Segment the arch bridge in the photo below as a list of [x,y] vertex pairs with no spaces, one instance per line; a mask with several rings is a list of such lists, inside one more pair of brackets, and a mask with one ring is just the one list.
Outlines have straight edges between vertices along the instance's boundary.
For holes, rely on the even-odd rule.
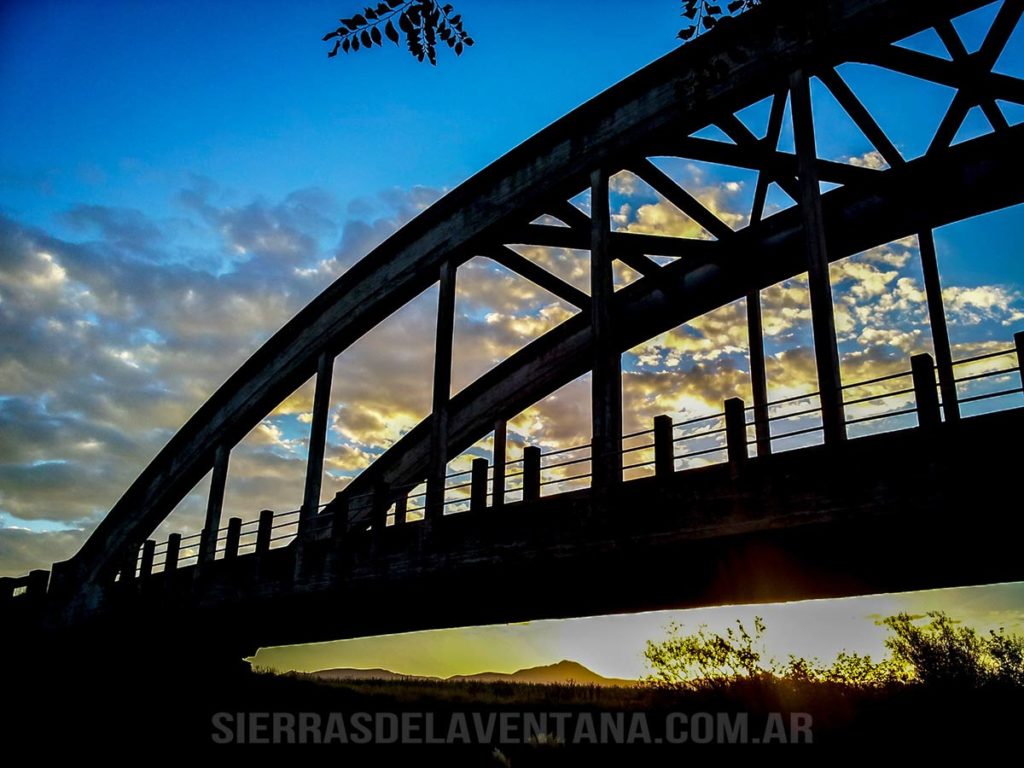
[[[767,3],[663,57],[570,113],[456,188],[358,262],[275,334],[188,421],[130,487],[72,559],[1,585],[5,631],[60,637],[82,632],[198,631],[239,648],[450,626],[672,607],[845,595],[1022,579],[1020,493],[1015,478],[1024,408],[968,417],[960,409],[978,398],[1020,399],[1023,335],[990,355],[952,360],[932,235],[933,228],[1024,202],[1024,125],[1009,125],[1000,104],[1024,105],[1024,81],[992,70],[1024,12],[1021,0],[1005,0],[979,50],[968,52],[950,19],[985,4],[976,0],[810,0]],[[433,284],[439,285],[431,412],[326,504],[320,502],[331,383],[336,356]],[[678,424],[661,415],[645,432],[622,434],[622,352],[723,305],[746,298],[752,401],[726,400],[720,413]],[[935,353],[907,360],[906,371],[863,382],[841,381],[829,263],[908,236],[918,238]],[[450,396],[457,268],[478,256],[490,258],[580,310],[460,391]],[[299,385],[316,375],[304,496],[289,513],[263,512],[258,521],[220,520],[231,449]],[[906,159],[836,68],[847,62],[864,63],[956,89],[924,155]],[[768,401],[759,291],[807,272],[818,391],[776,402]],[[592,443],[506,461],[506,420],[589,371],[592,390]],[[732,228],[649,159],[668,155],[756,170],[753,210],[743,228]],[[630,170],[711,235],[699,240],[618,231],[612,226],[608,179]],[[821,157],[815,137],[829,128],[814,119],[809,85],[816,77],[885,160],[881,170]],[[203,534],[156,543],[152,533],[207,472],[213,475]],[[588,250],[591,290],[583,292],[516,252],[512,244]],[[449,475],[448,462],[493,431],[493,459],[476,459],[468,473]],[[767,134],[759,138],[735,114],[763,99],[772,99]],[[894,43],[933,28],[950,57],[927,55]],[[984,136],[953,143],[969,111],[978,106],[995,129]],[[798,204],[767,216],[766,196],[774,182]],[[849,425],[874,419],[903,427],[852,439]],[[896,396],[902,405],[858,418],[857,405]],[[794,152],[778,148],[786,101],[792,114]],[[616,260],[640,274],[635,283],[614,290]],[[987,376],[996,390],[968,397],[963,384]],[[797,410],[814,425],[789,432],[779,427]],[[589,215],[568,201],[583,189],[591,192]],[[694,135],[715,125],[728,141]]]

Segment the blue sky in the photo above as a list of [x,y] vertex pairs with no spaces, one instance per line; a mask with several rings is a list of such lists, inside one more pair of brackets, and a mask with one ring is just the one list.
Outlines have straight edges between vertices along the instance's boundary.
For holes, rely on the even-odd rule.
[[[0,7],[0,569],[14,575],[68,556],[172,433],[279,325],[382,239],[449,189],[568,111],[676,46],[680,4],[674,0],[562,2],[455,1],[476,44],[460,60],[444,51],[434,69],[393,48],[328,60],[321,36],[356,8],[348,2],[65,2],[14,0]],[[338,358],[324,498],[428,413],[434,293],[431,289]],[[626,428],[645,428],[658,412],[690,417],[718,410],[724,396],[750,397],[744,305],[741,301],[668,332],[624,355]],[[910,354],[931,349],[915,241],[886,244],[838,263],[831,270],[845,382],[904,369]],[[943,228],[935,234],[955,356],[1006,348],[1024,324],[1021,206]],[[493,263],[477,259],[461,268],[456,341],[455,391],[574,311]],[[232,454],[226,510],[250,520],[261,507],[293,510],[301,493],[311,393],[306,384],[264,421]],[[840,71],[908,159],[922,154],[953,91],[861,65],[844,65]],[[770,394],[778,397],[812,391],[815,387],[805,282],[800,277],[764,291]],[[557,449],[589,442],[589,391],[585,376],[511,421],[511,458],[528,442]],[[750,172],[660,158],[655,162],[731,226],[743,227],[754,183]],[[703,235],[645,185],[622,174],[613,184],[612,207],[618,229],[694,238]],[[821,156],[857,165],[878,163],[871,146],[815,82],[813,90]],[[587,288],[586,253],[533,248],[521,252],[581,288]],[[1023,607],[1019,588],[1003,587],[989,599],[934,598],[974,612],[980,624]],[[202,518],[205,480],[157,533],[195,531]],[[954,22],[968,50],[977,49],[999,5],[995,3]],[[1024,30],[1017,28],[995,69],[1024,77]],[[767,103],[739,114],[754,132],[763,133]],[[928,32],[906,45],[944,57],[938,37]],[[979,113],[968,119],[958,141],[991,130]],[[769,213],[792,203],[778,190],[769,197]],[[1002,104],[1011,125],[1024,119],[1024,109]],[[788,118],[778,147],[793,149]],[[874,610],[852,603],[862,619]],[[474,452],[490,456],[488,438]],[[928,600],[906,598],[916,611]]]

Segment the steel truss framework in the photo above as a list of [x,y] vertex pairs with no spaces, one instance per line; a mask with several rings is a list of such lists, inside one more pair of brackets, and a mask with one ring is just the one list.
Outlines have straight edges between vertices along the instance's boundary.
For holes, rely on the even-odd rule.
[[[532,404],[587,371],[592,371],[594,487],[614,486],[622,474],[620,354],[638,343],[734,300],[747,297],[755,414],[767,415],[759,290],[795,275],[808,272],[825,441],[842,441],[845,431],[828,262],[907,236],[919,237],[942,392],[949,394],[954,384],[931,233],[932,228],[1024,201],[1023,126],[1010,127],[998,103],[1024,104],[1024,81],[992,71],[1024,10],[1024,0],[1005,0],[980,50],[969,54],[949,19],[985,4],[978,0],[810,0],[769,3],[664,57],[566,116],[461,185],[352,267],[258,350],[198,411],[136,480],[73,559],[56,565],[50,591],[72,597],[96,594],[204,475],[213,470],[206,530],[217,530],[231,448],[313,373],[316,381],[302,521],[307,527],[318,517],[332,370],[336,356],[435,282],[440,285],[432,413],[356,478],[332,506],[375,488],[399,488],[427,480],[427,519],[440,515],[447,461]],[[528,345],[453,397],[449,397],[456,272],[459,266],[477,255],[488,257],[583,311]],[[866,63],[957,89],[924,156],[907,161],[835,68],[846,62]],[[749,225],[734,231],[647,158],[671,156],[752,169],[757,179]],[[704,241],[611,231],[608,178],[623,169],[635,174],[714,237]],[[809,80],[819,78],[889,166],[878,171],[821,158],[816,150]],[[591,251],[590,296],[521,256],[508,245],[566,247]],[[933,27],[951,54],[948,60],[899,47],[894,42]],[[995,130],[986,136],[952,145],[969,110],[978,105]],[[771,97],[767,135],[758,138],[736,115],[738,110]],[[768,188],[773,181],[799,204],[764,218]],[[618,292],[612,286],[613,260],[619,260],[643,276]],[[777,149],[787,100],[791,104],[796,152]],[[589,187],[593,197],[590,217],[569,203],[570,197]],[[695,131],[716,125],[732,142],[695,138]],[[758,452],[771,450],[763,417],[758,425]],[[535,224],[546,213],[567,226]],[[842,185],[823,195],[819,182]],[[651,256],[678,257],[663,266]]]

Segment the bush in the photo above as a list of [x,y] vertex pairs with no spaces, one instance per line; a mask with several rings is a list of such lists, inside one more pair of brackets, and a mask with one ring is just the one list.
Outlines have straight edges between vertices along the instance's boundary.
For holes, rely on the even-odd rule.
[[723,633],[712,632],[702,624],[694,634],[685,634],[677,622],[668,626],[668,637],[660,642],[648,641],[643,655],[652,671],[645,679],[654,685],[698,689],[720,687],[744,680],[784,682],[820,682],[856,687],[883,687],[896,684],[914,684],[936,687],[977,688],[987,686],[1024,688],[1024,637],[1006,634],[1002,629],[983,635],[940,612],[931,612],[919,618],[903,612],[882,621],[890,633],[885,642],[889,655],[876,663],[870,656],[843,651],[827,666],[817,660],[792,656],[783,664],[765,654],[763,640],[766,627],[762,619],[756,616],[752,633],[739,621]]

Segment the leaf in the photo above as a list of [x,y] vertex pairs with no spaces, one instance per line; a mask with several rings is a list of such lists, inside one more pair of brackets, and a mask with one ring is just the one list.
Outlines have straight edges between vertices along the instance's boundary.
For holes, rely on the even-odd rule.
[[391,9],[395,9],[404,4],[407,0],[386,0],[387,4]]
[[677,37],[683,40],[688,40],[693,37],[696,30],[695,26],[680,30]]
[[360,43],[358,37],[351,38],[352,42],[352,51],[358,51],[360,47]]
[[689,8],[680,15],[692,20],[696,14],[696,8]]
[[349,30],[353,30],[357,29],[359,25],[358,25],[354,19],[341,19],[341,23],[346,26]]
[[379,27],[374,26],[371,31],[371,37],[374,43],[378,45],[382,45],[382,36]]
[[385,33],[386,37],[397,45],[399,41],[399,36],[397,31],[394,26],[390,19],[385,26]]
[[342,48],[346,53],[350,50],[352,39],[346,37],[342,42]]
[[410,18],[408,11],[401,13],[399,20],[399,26],[408,36],[414,32],[415,28]]
[[373,44],[370,33],[364,29],[361,34],[361,41],[363,46],[367,48],[371,48]]
[[322,39],[323,41],[327,41],[331,39],[340,35],[342,31],[336,30],[325,35]]
[[359,26],[364,26],[367,24],[367,20],[364,16],[360,14],[356,14],[351,20]]
[[463,41],[464,42],[466,46],[473,46],[474,44],[474,40],[470,37],[465,37]]
[[463,45],[461,42],[457,42],[459,43],[456,43],[454,48],[455,54],[460,57],[463,51]]
[[716,23],[716,19],[711,16],[705,16],[702,21],[705,28],[710,29],[714,27]]
[[339,47],[341,46],[341,41],[336,41],[331,51],[328,52],[328,57],[333,57],[337,55]]
[[720,6],[716,5],[707,5],[706,3],[705,8],[707,13],[714,15],[721,15],[722,11]]
[[744,6],[744,0],[735,0],[727,5],[729,12],[734,13],[738,10]]

